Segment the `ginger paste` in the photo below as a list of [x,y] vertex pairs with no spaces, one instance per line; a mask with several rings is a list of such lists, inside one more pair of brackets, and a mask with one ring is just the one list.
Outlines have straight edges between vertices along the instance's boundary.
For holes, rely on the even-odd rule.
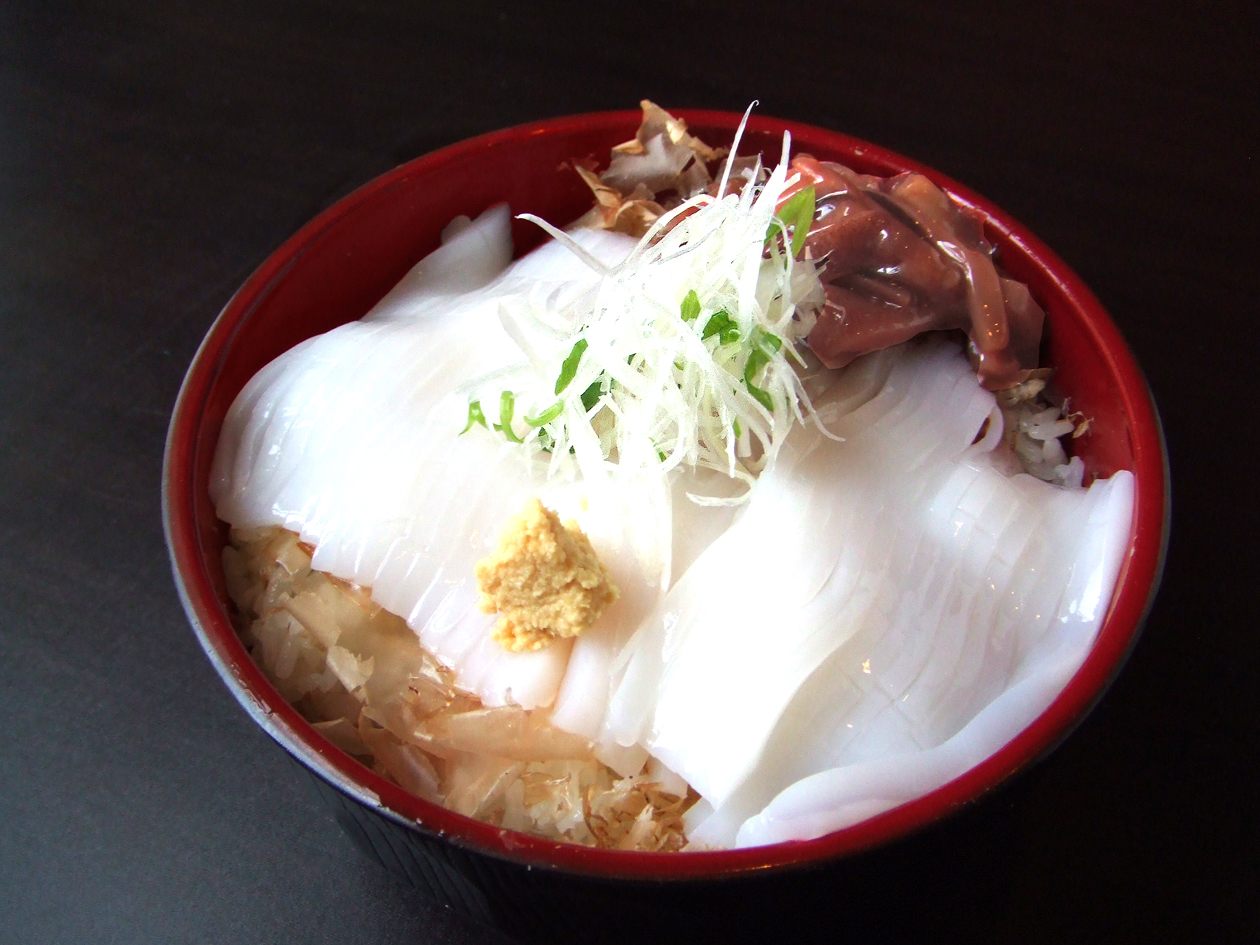
[[480,608],[487,613],[499,613],[501,618],[494,629],[494,639],[508,650],[518,652],[542,649],[560,639],[575,637],[588,630],[619,593],[586,536],[574,522],[564,523],[535,498],[508,526],[495,552],[478,562],[476,574],[481,593]]

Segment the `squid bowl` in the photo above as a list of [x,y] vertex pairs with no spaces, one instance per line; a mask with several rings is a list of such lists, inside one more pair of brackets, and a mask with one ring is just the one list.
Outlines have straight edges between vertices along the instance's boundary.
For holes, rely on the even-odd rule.
[[[697,888],[736,888],[843,860],[923,828],[970,804],[1053,748],[1097,701],[1133,646],[1158,584],[1167,530],[1167,471],[1158,419],[1145,382],[1118,330],[1095,297],[1049,248],[1001,210],[935,171],[871,144],[813,126],[753,115],[742,132],[739,154],[762,154],[771,165],[789,131],[792,151],[881,179],[909,172],[945,191],[993,249],[1003,278],[1024,285],[1046,319],[1039,357],[1052,368],[1056,395],[1089,424],[1068,445],[1079,480],[1131,482],[1105,588],[1095,592],[1096,625],[1056,688],[1016,723],[997,718],[995,742],[982,751],[903,788],[894,769],[881,796],[849,798],[843,815],[810,807],[793,821],[782,796],[821,772],[803,769],[793,784],[750,787],[735,774],[698,770],[676,794],[688,797],[696,835],[686,849],[613,849],[527,832],[500,813],[479,819],[439,802],[365,756],[357,737],[335,738],[334,722],[310,718],[286,699],[271,667],[259,666],[240,632],[240,603],[233,603],[224,550],[235,540],[211,496],[224,465],[215,452],[235,421],[233,404],[260,370],[300,343],[365,317],[439,244],[450,221],[506,204],[515,216],[500,223],[518,258],[542,243],[547,234],[521,213],[563,226],[591,211],[592,187],[574,168],[599,166],[611,148],[636,137],[638,112],[607,112],[543,121],[474,138],[412,161],[372,181],[320,214],[273,253],[229,301],[200,346],[176,404],[167,444],[163,499],[166,532],[177,586],[202,647],[235,698],[259,725],[308,771],[358,844],[427,893],[475,918],[538,930],[582,929],[591,911],[615,909],[643,917],[653,910],[626,908],[636,895],[657,903]],[[729,146],[742,118],[734,113],[682,111],[688,133],[713,145]],[[687,737],[666,738],[670,717],[661,709],[642,727],[645,748],[685,770]],[[506,393],[496,422],[486,423],[479,400],[469,400],[467,430],[483,438],[493,427],[518,442]],[[765,405],[774,402],[752,379],[771,357],[769,350],[736,370],[736,381]],[[711,351],[725,341],[723,310],[699,319]],[[564,339],[570,380],[586,345]],[[550,437],[542,447],[548,461],[565,458]],[[530,706],[549,708],[556,697],[544,692]],[[897,366],[871,374],[891,385]],[[485,691],[487,706],[511,700]],[[450,779],[423,763],[429,779]],[[362,677],[363,660],[346,671]],[[536,425],[558,416],[559,404]]]

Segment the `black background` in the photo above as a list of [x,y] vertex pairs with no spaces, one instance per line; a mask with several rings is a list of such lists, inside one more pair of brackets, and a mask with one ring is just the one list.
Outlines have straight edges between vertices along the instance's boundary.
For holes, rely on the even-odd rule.
[[502,940],[422,901],[354,850],[294,767],[233,702],[196,646],[170,580],[159,518],[160,463],[169,410],[198,341],[234,289],[280,241],[327,203],[401,161],[478,132],[548,116],[638,103],[740,109],[758,97],[763,111],[863,136],[931,164],[986,195],[1030,226],[1076,268],[1111,310],[1148,374],[1164,419],[1172,464],[1174,521],[1163,591],[1130,663],[1092,716],[1050,759],[971,811],[897,848],[892,861],[916,879],[865,905],[838,894],[803,906],[791,934],[842,941],[859,913],[865,939],[1028,942],[1245,940],[1260,927],[1256,862],[1255,479],[1242,462],[1253,449],[1257,303],[1256,21],[1245,6],[918,4],[623,4],[615,9],[552,3],[333,3],[65,4],[0,2],[0,710],[0,942],[457,942]]

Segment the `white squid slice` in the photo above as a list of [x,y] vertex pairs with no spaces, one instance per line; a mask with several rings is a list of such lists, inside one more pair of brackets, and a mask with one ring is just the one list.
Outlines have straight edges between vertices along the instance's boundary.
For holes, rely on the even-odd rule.
[[[454,234],[444,246],[421,263],[365,317],[297,346],[261,371],[242,392],[226,418],[212,475],[212,494],[219,516],[236,527],[279,525],[294,530],[315,547],[314,567],[371,588],[378,603],[405,618],[432,652],[457,671],[457,683],[491,705],[547,706],[555,699],[568,659],[568,643],[533,653],[508,653],[490,639],[495,618],[478,611],[474,564],[494,547],[505,524],[535,495],[562,506],[580,504],[573,483],[566,489],[546,481],[539,467],[504,442],[482,435],[459,436],[468,403],[457,391],[469,379],[470,365],[480,372],[520,360],[520,353],[500,322],[504,304],[582,291],[593,281],[593,273],[564,249],[550,246],[500,274],[510,255],[507,209],[496,207]],[[618,576],[630,602],[662,589],[661,572],[669,563],[655,538],[655,555],[624,556],[624,544],[606,527],[593,542],[601,557],[626,561]],[[614,234],[588,232],[581,237],[591,253],[615,260],[626,253],[634,241]],[[593,505],[606,517],[613,513],[605,499]],[[617,624],[613,607],[606,623]]]
[[[868,359],[820,400],[820,410],[844,442],[797,437],[732,527],[705,551],[628,646],[610,709],[611,727],[623,743],[639,743],[697,788],[707,803],[690,816],[692,841],[701,845],[746,845],[815,835],[850,824],[938,786],[997,749],[1048,705],[1089,651],[1117,572],[1131,508],[1132,476],[1123,472],[1086,490],[1065,490],[1025,476],[1006,477],[972,440],[994,407],[957,350],[928,342]],[[896,790],[859,774],[892,758],[904,778]]]

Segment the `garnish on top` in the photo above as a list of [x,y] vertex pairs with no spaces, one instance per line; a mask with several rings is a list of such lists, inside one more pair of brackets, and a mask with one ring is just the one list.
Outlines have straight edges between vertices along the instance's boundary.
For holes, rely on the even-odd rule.
[[686,123],[649,100],[642,100],[643,118],[634,138],[613,147],[609,167],[599,175],[591,167],[576,166],[577,173],[592,191],[597,204],[576,224],[612,230],[641,237],[661,215],[687,197],[707,189],[713,180],[708,166],[727,154],[725,149],[711,147],[688,132]]
[[[842,367],[857,356],[905,341],[924,331],[962,329],[970,338],[970,354],[981,384],[998,392],[1040,377],[1038,351],[1044,314],[1025,287],[996,268],[979,213],[961,205],[919,173],[877,178],[799,154],[789,162],[790,135],[785,134],[779,164],[767,169],[759,158],[735,158],[743,124],[727,161],[710,168],[724,153],[693,137],[682,121],[647,100],[637,138],[616,147],[607,171],[578,167],[597,203],[577,224],[637,235],[641,241],[621,264],[607,268],[588,255],[572,237],[538,218],[525,215],[590,263],[602,277],[591,291],[558,311],[514,310],[503,321],[531,362],[507,387],[472,383],[464,433],[479,424],[547,458],[552,474],[578,472],[589,477],[614,462],[620,469],[694,467],[715,469],[747,484],[773,463],[787,433],[798,422],[817,420],[798,372],[806,348],[826,367]],[[698,501],[740,502],[736,499],[692,497]]]
[[[561,311],[505,311],[505,324],[533,363],[504,390],[501,376],[472,385],[465,431],[479,424],[548,458],[553,472],[574,469],[590,477],[614,463],[622,470],[651,467],[665,471],[681,465],[714,469],[747,483],[773,460],[790,428],[810,415],[809,400],[793,363],[803,363],[795,347],[807,323],[798,312],[820,307],[824,297],[813,266],[796,259],[813,216],[812,192],[804,190],[779,207],[787,183],[789,138],[785,137],[782,163],[768,171],[757,162],[736,175],[728,162],[715,185],[685,198],[657,218],[623,262],[607,269],[591,259],[602,275],[592,289]],[[569,235],[536,218],[528,217],[583,256],[583,250]],[[655,160],[657,137],[649,139],[643,158]]]

